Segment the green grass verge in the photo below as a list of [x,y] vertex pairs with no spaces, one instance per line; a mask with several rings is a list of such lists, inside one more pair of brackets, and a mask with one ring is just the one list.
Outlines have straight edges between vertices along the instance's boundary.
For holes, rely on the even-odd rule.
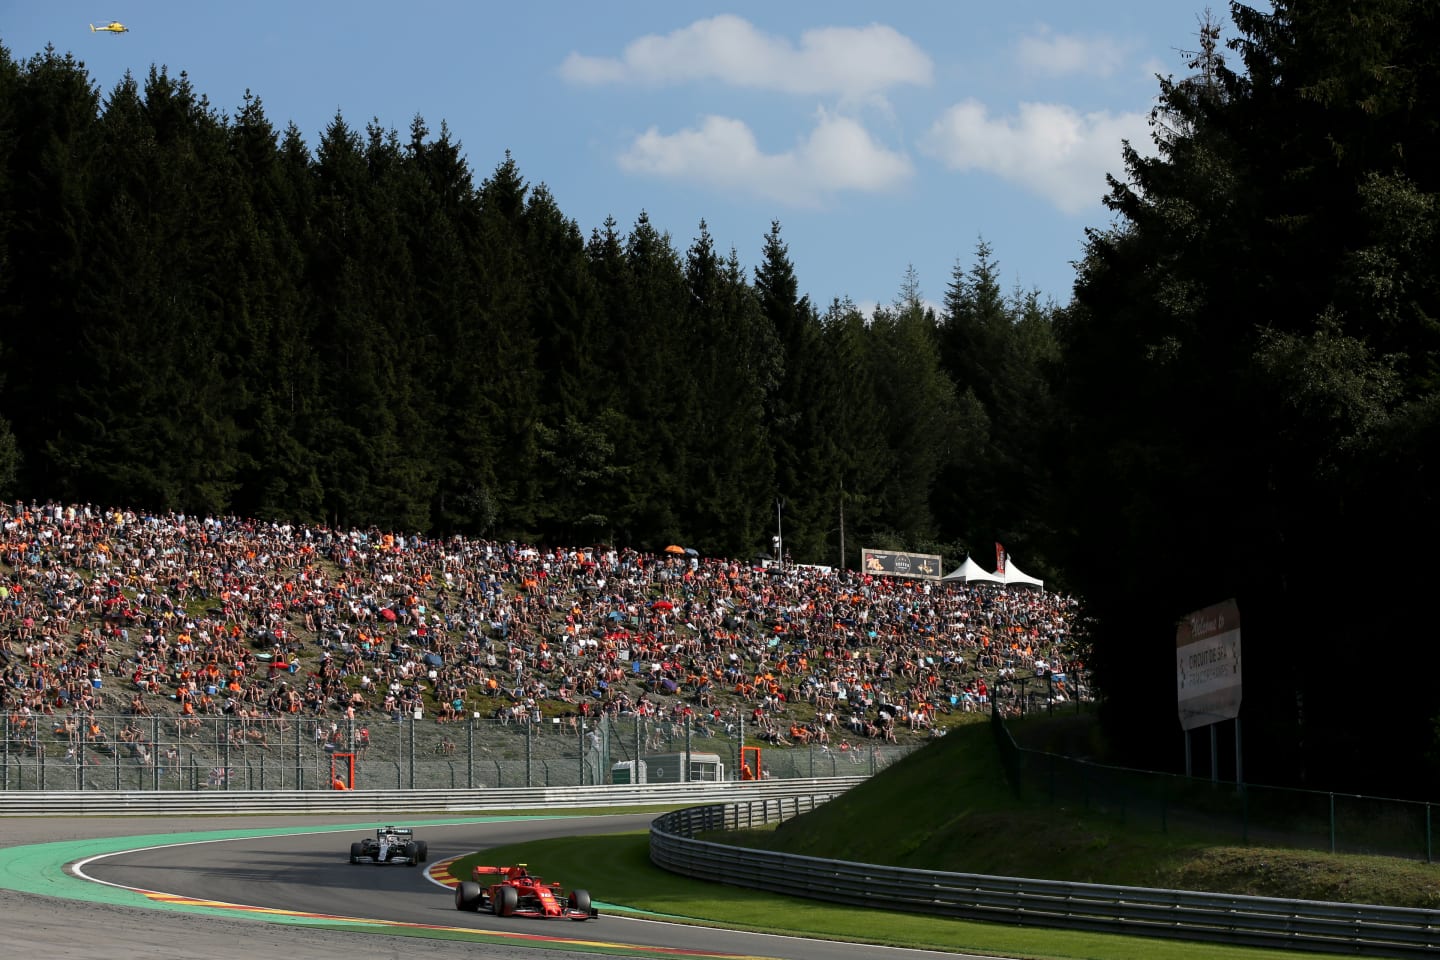
[[1139,824],[1033,798],[1020,802],[1008,789],[990,731],[984,725],[962,727],[814,812],[768,831],[713,836],[708,839],[792,853],[932,870],[1434,909],[1440,906],[1440,865],[1395,857],[1337,854],[1257,843],[1238,845],[1232,836],[1205,833],[1201,828]]
[[590,891],[603,912],[641,911],[680,922],[778,934],[954,952],[971,951],[1010,957],[1100,960],[1274,960],[1312,955],[1291,951],[1272,951],[1094,934],[1051,931],[923,917],[880,910],[855,909],[692,880],[660,870],[649,862],[647,833],[570,838],[490,848],[462,858],[451,866],[456,878],[468,877],[473,865],[527,863],[532,873]]
[[[925,869],[1346,902],[1431,907],[1440,906],[1440,867],[1418,861],[1372,856],[1336,855],[1280,847],[1223,843],[1194,829],[1144,827],[1035,799],[1017,800],[1008,788],[988,725],[968,723],[813,812],[774,829],[712,835],[705,839],[813,856]],[[1165,960],[1169,958],[1296,957],[1296,951],[1229,948],[1156,939],[1045,931],[833,906],[681,878],[651,866],[645,834],[623,834],[494,848],[459,861],[456,876],[467,876],[472,864],[525,862],[541,876],[590,890],[597,901],[699,923],[793,935],[952,951],[965,950],[1017,957]]]

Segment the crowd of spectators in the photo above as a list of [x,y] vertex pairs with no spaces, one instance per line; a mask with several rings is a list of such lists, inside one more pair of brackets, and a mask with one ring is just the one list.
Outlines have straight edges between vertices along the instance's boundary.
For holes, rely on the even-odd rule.
[[858,572],[700,557],[677,547],[656,553],[604,546],[550,548],[458,536],[439,539],[241,519],[141,513],[83,505],[17,503],[0,508],[0,701],[15,730],[79,723],[84,716],[173,714],[185,725],[211,714],[237,717],[229,735],[263,746],[270,731],[296,715],[376,721],[416,714],[442,724],[482,714],[520,724],[546,717],[642,716],[693,721],[707,733],[745,724],[748,734],[778,745],[922,736],[937,729],[937,714],[975,709],[988,699],[987,678],[1074,671],[1070,644],[1077,603],[1063,594],[866,575]]

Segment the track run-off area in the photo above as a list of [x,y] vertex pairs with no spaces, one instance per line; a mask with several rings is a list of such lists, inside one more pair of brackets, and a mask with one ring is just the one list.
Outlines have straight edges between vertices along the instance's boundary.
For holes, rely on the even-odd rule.
[[379,822],[331,821],[314,817],[254,817],[178,819],[109,817],[0,819],[0,902],[6,916],[7,944],[17,956],[133,960],[173,956],[196,960],[250,960],[257,956],[287,956],[312,960],[388,960],[402,955],[532,960],[578,954],[648,958],[772,958],[776,960],[856,960],[879,957],[895,960],[966,956],[692,926],[641,913],[606,901],[603,889],[590,890],[602,916],[589,921],[541,920],[456,911],[447,863],[488,847],[567,837],[645,830],[654,814],[611,814],[581,817],[483,817],[403,821],[428,843],[430,863],[417,867],[348,863],[349,842],[373,833]]

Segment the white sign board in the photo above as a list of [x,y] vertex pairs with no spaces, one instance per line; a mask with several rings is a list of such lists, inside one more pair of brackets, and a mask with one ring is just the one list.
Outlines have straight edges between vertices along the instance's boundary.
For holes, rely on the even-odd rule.
[[1242,690],[1240,620],[1238,608],[1233,599],[1190,614],[1182,620],[1177,630],[1177,693],[1180,720],[1183,728],[1188,730],[1239,717]]

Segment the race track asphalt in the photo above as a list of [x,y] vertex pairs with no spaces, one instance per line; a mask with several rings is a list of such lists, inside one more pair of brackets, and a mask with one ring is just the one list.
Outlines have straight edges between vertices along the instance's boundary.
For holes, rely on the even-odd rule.
[[[449,891],[427,880],[424,869],[348,864],[349,842],[375,827],[348,814],[343,818],[0,818],[0,914],[6,954],[33,960],[252,960],[281,956],[298,960],[397,960],[401,957],[551,960],[579,954],[638,957],[740,957],[785,960],[916,960],[963,956],[657,923],[610,913],[587,923],[537,921],[456,911]],[[433,863],[492,846],[567,836],[641,830],[653,815],[625,814],[569,819],[439,821],[418,830]],[[268,914],[206,907],[160,895],[263,908]],[[443,939],[451,927],[488,935],[481,943]],[[153,892],[148,896],[79,879],[77,869],[93,880]],[[430,928],[424,941],[403,935],[411,923]],[[397,924],[358,924],[324,918],[353,918]],[[128,851],[90,859],[97,850]]]

